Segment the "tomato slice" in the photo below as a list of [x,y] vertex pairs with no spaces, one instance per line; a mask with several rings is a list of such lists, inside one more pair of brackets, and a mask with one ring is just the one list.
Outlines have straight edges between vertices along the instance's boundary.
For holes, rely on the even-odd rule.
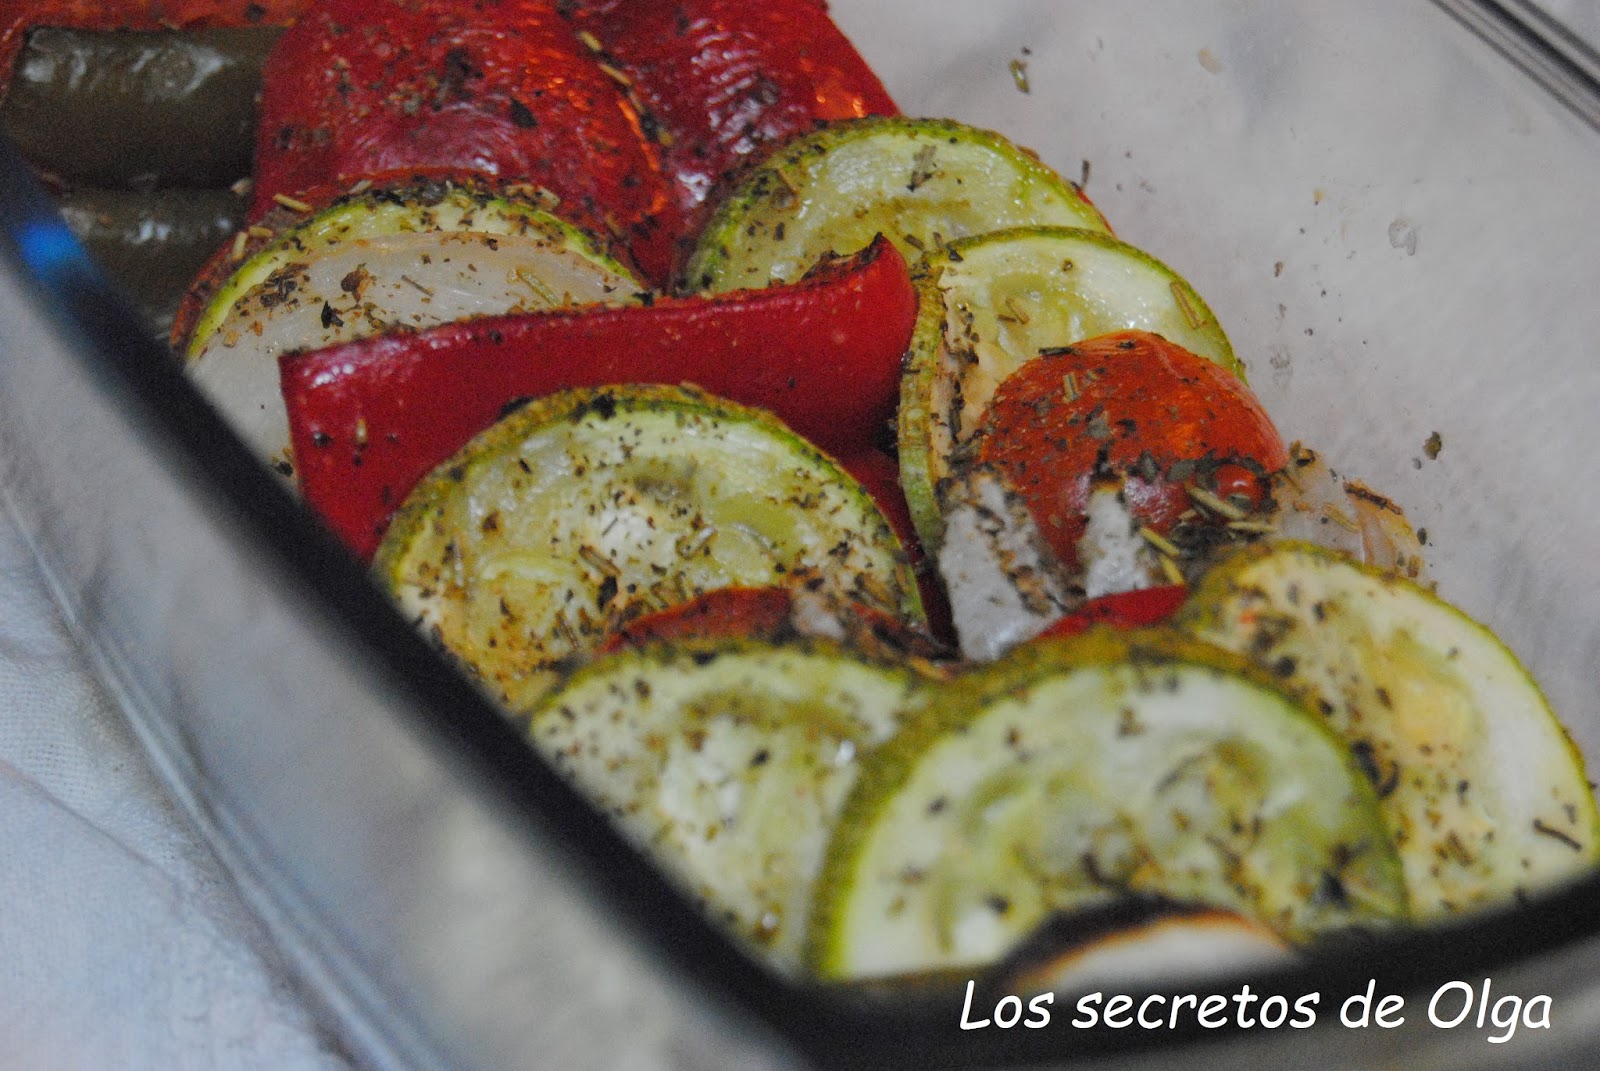
[[1076,567],[1092,479],[1119,476],[1133,518],[1159,535],[1167,535],[1184,517],[1207,518],[1196,506],[1196,492],[1248,512],[1260,506],[1267,496],[1270,475],[1287,465],[1285,445],[1262,407],[1243,382],[1223,368],[1154,334],[1129,330],[1041,353],[1001,383],[974,436],[975,457],[998,466],[1004,481],[1024,498],[1049,545],[1065,565]]
[[[634,109],[551,3],[528,0],[330,0],[309,11],[283,36],[265,68],[257,149],[255,214],[267,212],[276,198],[325,185],[347,186],[374,174],[407,169],[473,170],[491,179],[526,181],[559,197],[558,212],[571,221],[630,246],[651,235],[670,200],[653,144],[642,138]],[[640,264],[649,276],[664,280],[666,264]]]
[[816,0],[677,0],[615,0],[598,8],[591,3],[573,15],[587,41],[600,46],[603,60],[624,73],[647,135],[657,141],[676,207],[650,241],[665,247],[645,260],[669,255],[678,264],[684,254],[678,243],[697,234],[709,211],[708,197],[729,174],[819,121],[900,114],[880,81]]
[[796,285],[719,296],[658,299],[654,305],[498,316],[446,324],[411,334],[377,336],[330,348],[281,357],[280,366],[296,465],[307,499],[361,556],[371,555],[392,512],[420,478],[520,401],[565,388],[623,383],[693,383],[713,394],[770,410],[816,444],[843,457],[865,450],[891,417],[898,390],[901,362],[915,318],[916,300],[905,261],[885,239],[859,255],[833,262]]
[[1052,624],[1040,634],[1040,638],[1071,636],[1084,632],[1097,625],[1106,625],[1120,630],[1157,625],[1169,619],[1188,597],[1189,589],[1186,585],[1175,584],[1108,594],[1089,601],[1077,610]]

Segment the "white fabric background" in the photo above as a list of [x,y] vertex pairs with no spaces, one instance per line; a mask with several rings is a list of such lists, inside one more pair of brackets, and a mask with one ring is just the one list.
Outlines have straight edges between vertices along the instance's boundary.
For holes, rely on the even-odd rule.
[[[116,709],[93,681],[51,603],[10,518],[0,509],[0,1070],[79,1071],[166,1069],[173,1071],[344,1071],[350,1065],[317,1026],[276,963],[268,945],[211,857],[167,799]],[[1592,42],[1600,41],[1600,0],[1536,0]]]
[[162,1069],[177,1071],[341,1071],[348,1068],[285,981],[246,910],[149,770],[121,715],[88,674],[9,516],[0,510],[0,1068],[33,1071],[88,1071]]

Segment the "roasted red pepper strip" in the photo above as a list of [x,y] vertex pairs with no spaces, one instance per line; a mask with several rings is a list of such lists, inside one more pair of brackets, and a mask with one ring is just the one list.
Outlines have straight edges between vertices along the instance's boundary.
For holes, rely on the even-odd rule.
[[679,242],[696,236],[712,205],[707,198],[727,174],[819,121],[898,114],[898,109],[870,68],[815,0],[625,0],[609,4],[604,14],[578,12],[574,17],[586,41],[601,46],[601,59],[624,74],[647,135],[656,138],[677,211],[665,217],[640,259],[680,261]]
[[298,470],[307,499],[359,555],[371,555],[392,512],[419,479],[520,400],[568,387],[626,383],[694,383],[711,393],[770,410],[820,446],[843,456],[868,447],[891,417],[917,304],[906,264],[886,239],[855,257],[830,263],[795,285],[712,297],[662,299],[650,307],[604,308],[492,317],[441,325],[418,333],[382,336],[281,358],[282,383]]
[[1084,632],[1097,625],[1105,625],[1121,630],[1155,625],[1165,622],[1175,613],[1187,597],[1189,590],[1185,585],[1164,585],[1156,587],[1109,594],[1089,601],[1078,610],[1058,620],[1041,633],[1041,638],[1070,636]]
[[[475,171],[490,179],[523,181],[556,194],[563,217],[631,247],[648,239],[671,200],[652,143],[642,137],[633,107],[550,2],[535,0],[330,0],[307,12],[281,39],[265,67],[256,159],[255,215],[269,211],[275,197],[326,186],[345,187],[375,174],[407,169]],[[638,265],[659,282],[665,278],[667,264]]]

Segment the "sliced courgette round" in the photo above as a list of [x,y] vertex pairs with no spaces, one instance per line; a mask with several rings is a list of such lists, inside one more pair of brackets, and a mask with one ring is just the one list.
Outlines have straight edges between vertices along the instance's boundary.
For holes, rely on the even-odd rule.
[[524,712],[551,684],[564,659],[593,649],[616,628],[646,610],[664,608],[715,588],[803,582],[912,620],[922,617],[914,578],[899,542],[868,494],[839,466],[767,414],[686,389],[638,386],[562,392],[528,404],[481,435],[417,486],[390,525],[373,566],[400,606],[513,712]]
[[1173,623],[1208,642],[1243,653],[1291,686],[1305,691],[1330,727],[1343,736],[1380,794],[1383,816],[1403,861],[1414,914],[1425,921],[1501,905],[1588,872],[1600,858],[1600,820],[1580,756],[1529,673],[1492,633],[1428,591],[1405,579],[1305,543],[1283,542],[1240,550],[1208,573]]
[[1051,913],[1084,909],[1130,893],[1238,910],[1296,941],[1403,917],[1407,908],[1399,865],[1382,827],[1374,790],[1338,739],[1294,699],[1241,659],[1168,633],[1098,633],[1022,647],[951,689],[870,758],[840,818],[817,888],[807,962],[822,977],[840,980],[984,966],[999,960]]
[[529,731],[535,747],[683,883],[692,896],[775,966],[789,973],[798,970],[812,883],[835,816],[857,775],[861,755],[896,731],[903,712],[922,703],[928,689],[910,669],[869,662],[821,640],[780,645],[727,640],[656,645],[602,659],[577,672],[533,712]]
[[961,237],[1012,226],[1049,223],[1106,230],[1104,219],[1071,183],[998,134],[942,119],[871,118],[835,123],[791,141],[730,191],[706,226],[683,274],[686,289],[723,291],[797,280],[827,253],[848,255],[866,247],[879,232],[887,236],[912,263],[924,252]]
[[967,238],[929,255],[918,274],[919,314],[902,389],[898,428],[902,483],[920,539],[932,549],[943,534],[934,489],[948,473],[951,453],[972,434],[1000,382],[1042,352],[1118,331],[1133,329],[1151,331],[1242,376],[1242,368],[1212,310],[1185,280],[1151,256],[1104,233],[1064,227],[1023,227]]
[[187,346],[189,372],[259,454],[281,470],[290,462],[288,425],[279,383],[278,354],[318,348],[390,331],[407,331],[477,315],[514,313],[561,306],[634,301],[645,286],[585,234],[540,208],[538,204],[455,184],[422,183],[398,190],[376,189],[352,196],[286,230],[244,262],[220,288],[198,320]]

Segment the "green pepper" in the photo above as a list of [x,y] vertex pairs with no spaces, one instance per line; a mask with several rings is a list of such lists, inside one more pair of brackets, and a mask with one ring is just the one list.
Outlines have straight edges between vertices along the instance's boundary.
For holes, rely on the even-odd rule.
[[0,124],[28,161],[68,183],[122,189],[169,187],[208,189],[228,186],[250,173],[262,63],[282,28],[262,26],[174,31],[103,31],[42,27],[29,31],[0,111]]
[[189,282],[208,258],[238,229],[244,213],[245,199],[227,190],[160,190],[147,192],[81,189],[63,193],[58,201],[69,227],[108,274],[124,286],[158,329],[165,331]]

